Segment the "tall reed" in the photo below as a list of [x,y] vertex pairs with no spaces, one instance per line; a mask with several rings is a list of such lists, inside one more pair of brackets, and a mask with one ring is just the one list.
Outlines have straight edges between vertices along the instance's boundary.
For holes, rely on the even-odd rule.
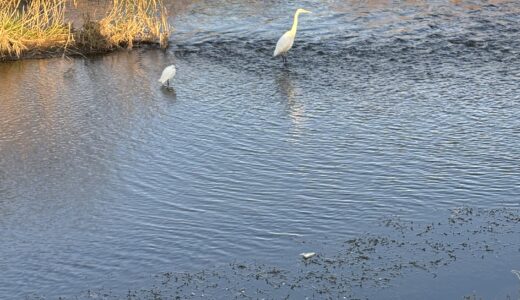
[[107,40],[112,45],[125,45],[129,48],[133,47],[134,42],[153,42],[158,40],[162,47],[166,46],[167,40],[171,30],[167,21],[167,12],[162,0],[113,0],[113,4],[106,17],[100,20],[100,32]]
[[65,0],[33,0],[26,4],[22,4],[21,0],[0,0],[0,57],[3,55],[13,55],[20,56],[23,51],[30,50],[44,50],[48,48],[57,47],[66,48],[73,40],[72,28],[71,23],[65,21]]
[[39,52],[49,50],[65,51],[69,48],[74,48],[83,53],[105,51],[120,47],[132,48],[136,43],[159,43],[162,47],[166,47],[171,30],[167,20],[167,12],[162,0],[112,0],[112,5],[102,20],[94,20],[86,19],[82,28],[74,31],[71,23],[66,21],[65,14],[67,1],[75,2],[77,0],[0,0],[0,59],[7,57],[18,57],[27,52]]

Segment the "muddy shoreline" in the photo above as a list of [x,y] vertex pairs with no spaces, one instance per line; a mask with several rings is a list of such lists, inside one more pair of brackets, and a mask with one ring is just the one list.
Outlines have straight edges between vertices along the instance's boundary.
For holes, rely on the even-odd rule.
[[0,57],[0,63],[11,62],[23,60],[37,59],[66,58],[83,58],[109,54],[120,51],[129,51],[141,49],[166,49],[169,47],[163,48],[159,43],[147,42],[139,42],[134,44],[132,48],[130,49],[123,47],[119,47],[112,49],[89,49],[81,47],[71,47],[64,49],[60,47],[42,50],[32,50],[25,52],[20,56],[4,56]]

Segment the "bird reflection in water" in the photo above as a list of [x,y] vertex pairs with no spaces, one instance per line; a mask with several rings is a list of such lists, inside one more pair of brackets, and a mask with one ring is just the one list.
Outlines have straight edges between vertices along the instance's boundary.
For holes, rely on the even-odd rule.
[[283,69],[276,79],[276,83],[278,88],[278,92],[286,103],[286,110],[288,113],[291,120],[292,126],[292,134],[295,139],[300,136],[302,132],[304,124],[305,114],[305,109],[303,104],[297,100],[299,95],[302,95],[298,92],[298,88],[295,88],[292,77],[294,76],[289,69]]
[[177,96],[176,93],[176,91],[174,87],[161,86],[160,90],[163,95],[167,98],[172,99],[170,100],[175,101]]

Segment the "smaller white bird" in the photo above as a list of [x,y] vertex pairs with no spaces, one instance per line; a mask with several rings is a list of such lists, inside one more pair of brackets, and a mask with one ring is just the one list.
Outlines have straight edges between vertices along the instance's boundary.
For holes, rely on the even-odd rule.
[[174,65],[169,65],[171,66],[168,66],[164,69],[160,78],[158,81],[162,83],[162,85],[164,85],[166,84],[168,88],[170,85],[170,80],[172,80],[176,73],[176,69]]
[[295,13],[292,28],[281,36],[278,41],[274,52],[272,57],[282,56],[284,63],[287,61],[287,52],[292,48],[296,35],[298,23],[298,18],[301,13],[311,13],[310,11],[303,9],[299,8]]

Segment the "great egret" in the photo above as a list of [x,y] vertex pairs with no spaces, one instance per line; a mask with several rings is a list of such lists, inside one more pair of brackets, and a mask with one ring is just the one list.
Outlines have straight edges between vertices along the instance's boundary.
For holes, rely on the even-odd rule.
[[174,65],[169,65],[171,66],[168,66],[164,69],[160,78],[158,81],[162,83],[162,85],[168,84],[167,85],[169,88],[169,81],[172,80],[176,73],[176,69]]
[[292,47],[296,34],[298,22],[298,18],[300,13],[310,13],[312,12],[300,8],[295,12],[293,24],[291,29],[283,34],[278,41],[274,52],[273,57],[282,56],[284,63],[287,61],[287,56],[286,58],[287,53]]

